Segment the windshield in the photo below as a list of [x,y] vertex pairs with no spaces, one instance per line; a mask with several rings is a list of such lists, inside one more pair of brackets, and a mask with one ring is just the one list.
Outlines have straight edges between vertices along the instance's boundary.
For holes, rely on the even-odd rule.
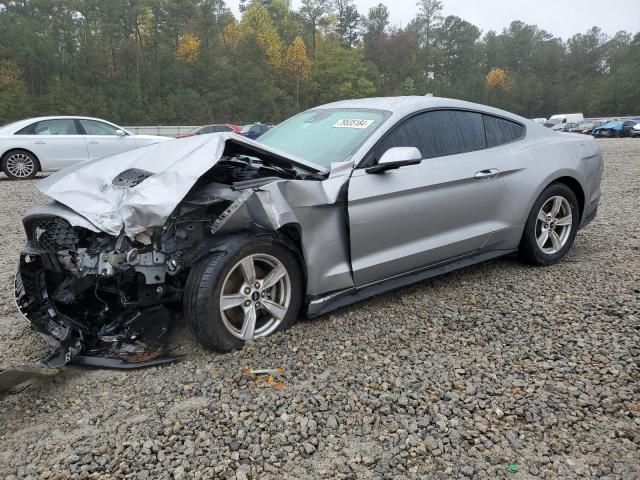
[[558,124],[562,122],[563,118],[551,118],[553,119],[549,119],[547,123],[555,125]]
[[252,128],[255,125],[253,124],[248,124],[250,125],[245,125],[241,128],[241,132],[244,133],[249,133]]
[[322,166],[328,167],[334,162],[342,162],[348,160],[356,151],[380,126],[391,113],[387,111],[368,109],[317,109],[304,112],[289,119],[272,129],[260,137],[258,141],[266,145]]

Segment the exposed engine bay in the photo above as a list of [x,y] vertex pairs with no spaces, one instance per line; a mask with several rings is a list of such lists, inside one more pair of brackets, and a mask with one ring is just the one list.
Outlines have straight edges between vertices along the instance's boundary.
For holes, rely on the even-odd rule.
[[[73,222],[73,212],[59,202],[29,213],[23,221],[28,241],[21,255],[15,282],[17,307],[54,350],[41,362],[45,367],[57,368],[73,360],[77,363],[116,368],[132,368],[168,362],[180,358],[170,355],[167,339],[177,311],[181,310],[183,290],[190,268],[200,259],[209,253],[224,232],[271,229],[276,227],[273,215],[265,211],[272,207],[268,196],[255,194],[261,187],[283,180],[306,180],[322,177],[247,155],[229,155],[221,158],[197,180],[163,225],[151,227],[134,235],[127,235],[124,230],[117,236]],[[111,185],[123,189],[131,189],[143,184],[154,173],[133,167],[121,172],[112,178]]]

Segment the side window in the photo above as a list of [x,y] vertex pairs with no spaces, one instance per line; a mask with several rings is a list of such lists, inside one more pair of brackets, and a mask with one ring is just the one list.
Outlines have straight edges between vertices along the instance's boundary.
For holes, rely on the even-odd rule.
[[75,123],[73,119],[54,119],[50,120],[44,120],[33,124],[20,130],[15,134],[24,135],[77,135],[78,133]]
[[449,110],[441,110],[422,113],[408,119],[399,125],[376,146],[375,157],[376,162],[388,148],[397,147],[414,146],[420,149],[424,159],[463,153],[482,149],[486,147],[484,127],[481,114],[472,112]]
[[484,123],[487,143],[487,147],[490,148],[512,142],[523,137],[525,133],[525,127],[517,123],[508,120],[487,115],[484,115]]
[[79,120],[87,135],[116,135],[117,128],[109,124],[102,122],[94,120],[81,119]]

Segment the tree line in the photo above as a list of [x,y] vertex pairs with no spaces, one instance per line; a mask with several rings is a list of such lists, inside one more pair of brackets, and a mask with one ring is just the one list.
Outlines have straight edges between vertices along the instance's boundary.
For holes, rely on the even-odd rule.
[[0,123],[41,114],[79,114],[103,117],[124,124],[199,124],[213,122],[277,122],[305,108],[340,99],[374,96],[434,94],[494,105],[532,118],[560,112],[582,112],[590,116],[640,114],[640,34],[621,31],[609,37],[596,26],[565,41],[535,26],[515,20],[501,32],[486,31],[456,16],[443,17],[441,0],[418,0],[415,17],[405,28],[390,24],[389,8],[381,3],[366,12],[359,12],[352,0],[303,0],[297,11],[285,0],[244,0],[237,19],[222,0],[16,0],[0,2]]

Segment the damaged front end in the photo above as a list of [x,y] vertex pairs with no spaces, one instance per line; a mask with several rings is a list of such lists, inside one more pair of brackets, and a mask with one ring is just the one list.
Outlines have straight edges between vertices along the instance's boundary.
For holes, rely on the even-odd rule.
[[[223,234],[252,230],[257,233],[277,229],[286,219],[288,211],[279,211],[272,193],[261,188],[285,180],[319,179],[318,175],[272,160],[267,153],[260,158],[244,155],[245,147],[235,141],[225,145],[226,137],[207,141],[194,140],[181,150],[159,157],[153,154],[161,147],[149,146],[129,168],[97,177],[101,165],[94,163],[71,171],[65,176],[57,174],[42,182],[39,188],[57,202],[32,209],[23,220],[28,243],[21,254],[15,280],[16,303],[21,313],[53,349],[41,363],[46,367],[57,368],[69,362],[115,368],[134,368],[173,361],[179,357],[169,355],[168,338],[176,312],[181,310],[183,293],[190,268],[224,242]],[[188,161],[189,177],[182,176],[175,166]],[[115,156],[104,167],[113,168]],[[207,152],[202,147],[209,143],[213,148]]]
[[178,302],[181,294],[180,285],[172,282],[167,272],[165,255],[154,246],[153,235],[141,234],[133,240],[122,235],[116,238],[79,227],[72,227],[63,217],[35,215],[26,216],[24,223],[28,238],[27,245],[21,254],[15,280],[16,303],[20,311],[36,331],[42,335],[53,350],[42,362],[46,367],[57,368],[74,359],[76,362],[115,367],[142,366],[174,360],[166,355],[167,338],[172,320],[172,313],[162,305]]

